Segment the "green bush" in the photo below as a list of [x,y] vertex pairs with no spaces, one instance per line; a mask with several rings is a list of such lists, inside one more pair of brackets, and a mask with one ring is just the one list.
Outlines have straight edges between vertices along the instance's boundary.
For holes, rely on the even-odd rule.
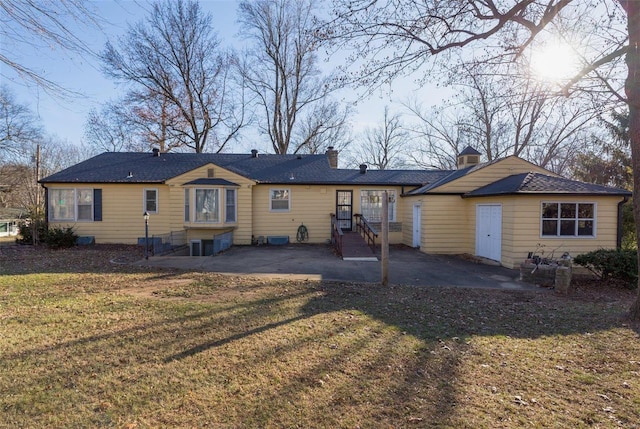
[[[35,220],[34,222],[33,220],[29,222],[21,222],[18,226],[18,231],[19,235],[16,239],[16,243],[20,244],[38,244],[43,242],[47,232],[46,228],[46,224],[42,221]],[[34,243],[34,225],[37,230],[37,238]]]
[[78,237],[71,226],[66,228],[49,228],[44,236],[43,242],[50,248],[69,248],[75,246]]
[[614,279],[624,281],[630,289],[634,289],[637,285],[638,271],[638,266],[637,251],[632,249],[600,249],[594,251],[576,256],[574,262],[579,265],[584,266],[603,280]]

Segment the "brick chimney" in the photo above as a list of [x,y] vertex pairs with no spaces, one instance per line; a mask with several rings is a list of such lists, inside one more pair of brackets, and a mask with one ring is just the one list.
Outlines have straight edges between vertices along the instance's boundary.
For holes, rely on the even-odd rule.
[[335,147],[331,146],[330,145],[327,149],[326,154],[328,158],[329,164],[331,168],[336,169],[338,168],[338,151],[333,148]]

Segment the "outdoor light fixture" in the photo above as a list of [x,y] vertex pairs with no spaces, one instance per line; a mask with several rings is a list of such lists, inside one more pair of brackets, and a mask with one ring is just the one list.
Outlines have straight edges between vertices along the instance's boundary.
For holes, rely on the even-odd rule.
[[145,246],[144,253],[145,259],[149,260],[148,259],[148,226],[149,214],[146,210],[143,215],[143,216],[145,223]]

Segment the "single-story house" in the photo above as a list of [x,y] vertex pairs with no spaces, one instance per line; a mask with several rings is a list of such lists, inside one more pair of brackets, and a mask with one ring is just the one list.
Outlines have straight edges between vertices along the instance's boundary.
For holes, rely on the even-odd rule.
[[14,236],[18,235],[19,226],[19,222],[24,220],[27,218],[27,214],[26,210],[13,208],[0,208],[0,237]]
[[138,243],[145,234],[144,212],[149,214],[147,227],[150,236],[159,237],[175,234],[183,237],[184,244],[211,241],[216,236],[227,234],[234,245],[248,245],[269,237],[288,237],[293,242],[301,225],[306,227],[308,243],[327,243],[331,237],[331,214],[336,213],[341,227],[346,231],[354,228],[354,215],[360,214],[375,226],[381,221],[383,191],[389,194],[389,241],[415,247],[426,253],[457,254],[467,253],[495,260],[508,267],[515,267],[531,252],[542,246],[548,254],[554,251],[556,257],[567,251],[573,255],[600,248],[613,248],[620,243],[621,206],[631,195],[630,191],[569,180],[515,156],[482,163],[478,152],[469,147],[459,155],[457,170],[368,170],[364,164],[358,169],[338,169],[338,152],[330,147],[326,154],[306,155],[242,154],[147,153],[104,153],[40,180],[46,191],[47,220],[53,226],[72,226],[78,235],[94,237],[97,243]]

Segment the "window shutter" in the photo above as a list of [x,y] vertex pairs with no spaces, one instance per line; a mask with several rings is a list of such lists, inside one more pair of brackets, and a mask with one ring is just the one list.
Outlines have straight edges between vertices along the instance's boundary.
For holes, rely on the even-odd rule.
[[102,190],[100,189],[94,189],[93,192],[94,214],[94,221],[102,221]]

